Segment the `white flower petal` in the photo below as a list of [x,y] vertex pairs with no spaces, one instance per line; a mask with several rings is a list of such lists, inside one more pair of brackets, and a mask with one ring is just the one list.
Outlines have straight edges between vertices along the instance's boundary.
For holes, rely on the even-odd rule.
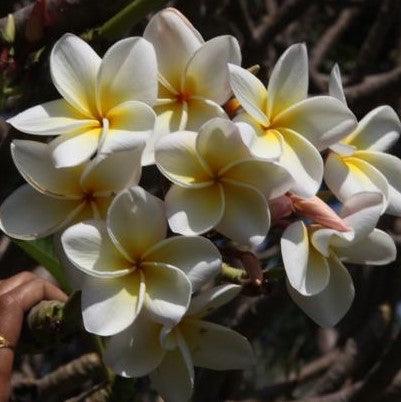
[[300,135],[293,131],[281,129],[281,133],[283,136],[283,151],[279,160],[279,164],[283,166],[292,175],[294,183],[292,187],[292,191],[306,198],[313,196],[320,188],[322,180],[324,167],[320,153],[310,142]]
[[217,174],[229,165],[242,160],[251,158],[251,154],[248,148],[245,144],[241,135],[239,127],[232,121],[220,118],[216,118],[209,121],[202,126],[196,138],[196,142],[195,147],[198,154],[207,164],[213,173]]
[[136,148],[140,148],[142,152],[146,142],[153,132],[156,120],[156,116],[153,110],[146,104],[142,102],[132,101],[127,101],[115,107],[108,112],[107,117],[109,128],[99,153],[106,154],[118,151]]
[[76,130],[88,129],[99,125],[98,121],[83,115],[74,109],[63,99],[48,102],[29,108],[6,121],[18,130],[25,133],[37,135],[56,135],[70,133]]
[[206,183],[210,183],[211,177],[204,162],[201,161],[196,151],[196,143],[197,133],[184,131],[173,133],[160,139],[155,146],[155,161],[160,171],[171,181],[181,186],[190,187],[204,187]]
[[89,45],[77,36],[70,34],[65,34],[62,38],[57,41],[52,50],[50,57],[50,69],[53,82],[61,95],[74,107],[82,113],[88,116],[96,116],[96,76],[101,63],[101,59]]
[[342,82],[340,70],[338,64],[335,64],[332,70],[331,71],[329,78],[329,95],[332,96],[340,101],[345,105],[347,105],[347,103],[344,92]]
[[282,256],[287,276],[291,286],[304,296],[309,296],[318,294],[327,286],[330,276],[328,261],[315,249],[310,245],[307,230],[302,221],[297,221],[286,228],[281,239],[281,244]]
[[87,276],[82,286],[82,294],[81,298],[83,321],[85,329],[89,332],[102,336],[109,336],[114,335],[124,330],[130,326],[140,312],[144,301],[145,287],[144,279],[140,272],[135,272],[120,278],[99,278],[91,276]]
[[305,44],[294,44],[287,49],[281,56],[274,67],[270,77],[267,92],[268,99],[267,104],[267,114],[272,119],[280,113],[296,103],[306,99],[308,90],[308,61],[307,50]]
[[257,190],[244,184],[239,184],[232,182],[224,181],[223,188],[225,201],[223,217],[216,227],[217,231],[238,243],[244,245],[256,246],[262,242],[268,233],[270,226],[270,213],[268,207],[267,201],[263,195]]
[[371,233],[357,242],[352,242],[349,247],[336,248],[336,253],[344,263],[380,265],[385,265],[395,260],[397,252],[394,242],[390,235],[378,229],[374,229]]
[[202,234],[214,228],[221,220],[224,210],[224,197],[222,188],[220,184],[216,184],[201,188],[187,189],[174,184],[166,195],[165,199],[166,207],[166,212],[170,228],[174,232],[188,236]]
[[53,163],[48,145],[40,142],[24,140],[14,140],[11,145],[11,154],[15,165],[20,173],[29,184],[42,193],[49,193],[56,196],[62,196],[79,197],[83,194],[80,185],[80,178],[83,168],[79,167],[62,169],[57,169]]
[[354,195],[361,192],[380,192],[384,197],[383,209],[387,208],[389,190],[389,186],[385,177],[377,169],[367,162],[361,159],[354,157],[342,157],[334,153],[330,153],[326,160],[325,166],[324,177],[325,183],[337,198],[341,201],[345,201]]
[[356,157],[365,161],[378,170],[386,179],[388,183],[388,206],[385,212],[394,215],[401,216],[401,160],[393,155],[387,154],[381,152],[365,151],[359,151],[355,153],[355,157]]
[[206,42],[195,53],[188,63],[185,72],[185,76],[183,84],[185,90],[194,95],[203,97],[212,100],[220,105],[226,102],[230,97],[232,92],[229,84],[228,69],[227,64],[230,63],[237,65],[241,65],[241,51],[237,40],[232,35],[225,35],[216,37]]
[[120,40],[108,49],[103,58],[99,71],[97,81],[97,99],[99,111],[102,115],[106,115],[110,109],[128,101],[141,101],[146,103],[151,106],[155,103],[158,91],[156,54],[152,45],[146,40],[140,37],[131,37]]
[[40,193],[27,184],[25,184],[13,192],[2,204],[0,208],[0,227],[2,231],[11,237],[23,240],[31,240],[47,236],[60,230],[71,222],[81,209],[81,200],[75,200],[57,199]]
[[97,151],[99,140],[101,133],[101,129],[95,128],[97,129],[87,130],[71,134],[65,134],[56,138],[49,143],[50,151],[56,168],[66,168],[73,167],[88,161],[95,153]]
[[129,259],[135,260],[143,255],[147,250],[158,242],[166,237],[167,229],[167,223],[165,217],[164,204],[160,199],[147,192],[139,186],[134,186],[119,193],[114,199],[109,208],[107,218],[107,227],[111,238],[122,253]]
[[163,359],[165,352],[161,347],[160,338],[161,325],[156,323],[149,319],[143,309],[140,315],[136,318],[133,324],[123,331],[111,337],[107,342],[103,357],[106,366],[110,367],[114,373],[123,377],[140,377],[148,374],[159,366]]
[[182,104],[178,102],[173,101],[167,105],[155,106],[154,109],[157,115],[153,132],[147,139],[145,150],[143,151],[142,164],[146,166],[156,163],[154,154],[155,144],[162,138],[168,134],[179,130],[183,108]]
[[361,150],[384,151],[390,148],[398,140],[401,129],[401,122],[396,112],[390,106],[384,105],[386,106],[379,106],[370,112],[361,120],[353,133],[347,138],[347,142]]
[[329,149],[342,156],[351,156],[355,153],[356,149],[354,146],[340,142],[334,144],[329,147]]
[[224,172],[224,177],[229,178],[237,182],[246,184],[259,190],[266,198],[271,199],[276,198],[284,194],[294,186],[293,179],[287,170],[276,162],[272,162],[260,160],[245,160],[233,165]]
[[323,150],[331,145],[336,143],[356,128],[357,122],[355,117],[349,109],[337,99],[327,96],[318,96],[309,98],[295,104],[277,116],[274,121],[275,128],[288,128],[293,130],[303,136],[316,146],[318,150]]
[[269,120],[266,114],[267,108],[267,91],[265,87],[257,77],[247,70],[238,66],[229,63],[228,68],[229,68],[230,84],[235,96],[243,108],[259,124],[267,126],[269,124]]
[[152,43],[156,52],[159,71],[162,75],[177,91],[180,87],[182,75],[189,60],[197,49],[201,47],[204,42],[201,35],[183,15],[177,10],[173,8],[167,8],[155,14],[149,22],[143,34],[144,38]]
[[87,274],[103,278],[113,278],[123,276],[129,273],[132,269],[132,265],[116,248],[108,236],[105,222],[92,220],[77,224],[68,228],[61,236],[61,241],[65,255],[73,264],[77,268]]
[[167,352],[158,368],[150,374],[150,379],[153,386],[162,397],[165,400],[169,402],[187,402],[191,398],[194,382],[194,369],[188,352],[186,359],[180,349],[176,348],[175,350]]
[[86,165],[85,169],[82,175],[82,187],[88,192],[96,193],[97,192],[117,192],[134,185],[138,184],[141,174],[141,167],[142,147],[137,147],[136,149],[125,151],[116,152],[106,155],[98,155]]
[[362,192],[354,195],[345,201],[339,215],[347,225],[353,228],[355,235],[354,240],[361,239],[370,233],[376,226],[383,209],[383,198],[380,193],[370,192]]
[[186,319],[181,327],[183,335],[188,344],[192,357],[195,366],[215,370],[241,370],[251,367],[254,363],[254,358],[252,348],[249,342],[245,337],[230,329],[220,325],[205,321]]
[[210,281],[217,275],[221,267],[221,256],[218,250],[210,240],[202,237],[189,237],[178,236],[171,237],[160,242],[146,253],[143,257],[145,261],[168,264],[178,268],[186,274],[191,282],[193,291],[197,291],[201,286]]
[[153,320],[161,323],[166,326],[171,327],[176,325],[183,317],[189,305],[192,289],[191,283],[185,273],[179,269],[169,264],[144,262],[141,265],[145,278],[146,284],[146,297],[145,304],[146,308]]
[[314,231],[311,237],[311,242],[316,249],[325,257],[329,257],[331,253],[331,248],[333,244],[341,246],[347,247],[350,243],[355,237],[355,233],[353,230],[346,232],[340,232],[334,229],[326,228],[322,228]]
[[216,103],[211,100],[201,99],[190,99],[188,102],[188,119],[186,125],[185,130],[198,131],[202,125],[211,119],[217,117],[228,119],[227,115],[223,108]]
[[203,291],[192,299],[190,305],[186,314],[188,316],[193,316],[202,317],[211,313],[215,310],[224,305],[228,303],[237,296],[238,296],[242,289],[241,285],[229,284],[225,284]]
[[355,291],[351,277],[347,270],[340,262],[334,257],[329,260],[330,268],[330,280],[327,287],[319,294],[312,296],[304,296],[299,293],[289,285],[287,287],[289,294],[295,303],[314,321],[322,327],[333,327],[342,319],[349,309],[354,298]]

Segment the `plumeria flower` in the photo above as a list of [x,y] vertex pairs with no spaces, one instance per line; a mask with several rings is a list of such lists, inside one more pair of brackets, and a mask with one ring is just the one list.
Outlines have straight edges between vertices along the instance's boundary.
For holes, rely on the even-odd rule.
[[356,120],[351,111],[343,104],[335,98],[326,96],[319,96],[307,98],[308,88],[308,61],[306,48],[304,44],[297,44],[288,48],[279,59],[271,74],[267,89],[252,73],[236,65],[229,65],[231,87],[235,96],[244,110],[236,116],[235,121],[244,121],[252,125],[256,132],[256,136],[250,146],[255,155],[265,158],[277,158],[282,165],[287,168],[294,178],[293,191],[302,196],[307,197],[313,196],[320,187],[323,174],[323,162],[319,152],[328,146],[335,143],[356,127]]
[[65,168],[55,168],[48,145],[38,142],[22,140],[15,140],[11,145],[11,153],[15,164],[20,173],[28,183],[20,187],[5,200],[0,208],[0,228],[9,236],[24,240],[30,240],[50,235],[59,231],[76,221],[93,218],[100,218],[105,216],[107,208],[115,194],[127,187],[138,183],[141,173],[141,155],[145,144],[132,150],[116,152],[108,155],[99,156],[88,162],[75,167]]
[[154,163],[153,146],[157,139],[164,134],[185,129],[195,131],[199,129],[202,124],[214,117],[222,117],[227,116],[221,106],[229,99],[232,94],[228,79],[228,72],[227,63],[240,64],[241,60],[240,48],[237,40],[232,35],[219,36],[205,42],[201,35],[179,11],[173,8],[166,8],[155,15],[148,24],[143,37],[154,45],[158,61],[159,77],[159,94],[155,109],[158,116],[155,131],[155,135],[149,143],[143,160],[147,164]]
[[[326,161],[324,178],[327,185],[339,200],[343,201],[361,191],[377,191],[382,193],[385,198],[384,207],[387,213],[401,217],[401,160],[395,156],[385,153],[398,139],[401,129],[401,122],[395,111],[389,106],[380,106],[368,113],[359,123],[356,129],[340,142],[331,147],[331,151]],[[345,96],[343,91],[339,69],[336,64],[331,74],[329,84],[330,93],[346,104]]]
[[174,183],[165,197],[167,215],[170,227],[174,232],[186,235],[202,234],[214,228],[222,234],[241,244],[248,245],[256,245],[262,242],[268,232],[270,224],[270,216],[267,200],[284,194],[292,186],[292,179],[286,170],[275,162],[254,159],[246,144],[247,139],[252,137],[250,127],[244,123],[237,124],[221,118],[215,118],[203,125],[198,134],[190,131],[173,133],[162,138],[155,146],[155,157],[157,165],[162,173]]
[[354,296],[354,288],[351,276],[342,263],[384,265],[394,260],[396,256],[396,248],[392,239],[387,233],[375,228],[381,213],[383,198],[380,193],[365,192],[356,194],[344,203],[340,216],[352,230],[344,232],[314,224],[306,226],[302,221],[298,221],[288,226],[284,232],[281,241],[282,256],[288,280],[288,290],[295,303],[320,326],[334,326],[346,314],[352,303]]
[[124,39],[114,44],[101,59],[87,43],[72,34],[65,34],[53,47],[50,58],[50,66],[52,81],[63,98],[32,107],[7,121],[21,132],[38,135],[61,135],[50,143],[53,158],[57,167],[71,167],[89,160],[98,150],[104,153],[140,146],[153,131],[156,116],[151,108],[157,98],[157,67],[156,56],[152,45],[144,39],[136,37]]
[[106,222],[93,220],[80,223],[67,229],[61,236],[61,243],[65,255],[72,264],[88,276],[82,285],[82,308],[84,325],[87,331],[105,336],[116,334],[131,325],[144,306],[153,319],[170,326],[174,325],[181,319],[188,307],[191,292],[198,290],[199,284],[212,279],[219,271],[221,264],[221,256],[213,244],[207,239],[200,237],[174,237],[166,239],[167,229],[163,202],[136,185],[118,194],[109,207]]
[[149,374],[152,384],[163,398],[168,402],[186,402],[191,398],[194,382],[194,366],[215,370],[245,369],[253,365],[253,353],[249,343],[242,335],[220,325],[205,321],[203,317],[235,297],[240,292],[240,286],[231,284],[217,287],[206,291],[193,298],[187,312],[180,323],[173,328],[167,328],[150,320],[143,316],[132,326],[123,332],[111,338],[107,345],[104,357],[105,362],[116,374],[126,377],[141,377]]

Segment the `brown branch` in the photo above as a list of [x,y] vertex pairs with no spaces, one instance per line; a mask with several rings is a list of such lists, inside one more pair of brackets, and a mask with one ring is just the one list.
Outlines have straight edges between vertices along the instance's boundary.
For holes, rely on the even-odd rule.
[[34,400],[39,400],[43,402],[47,400],[55,401],[56,400],[62,400],[71,396],[81,388],[89,379],[96,383],[107,380],[107,374],[98,353],[89,353],[74,360],[42,378],[35,380],[23,381],[16,385],[13,392],[16,397],[29,396]]
[[355,337],[348,339],[342,352],[333,366],[328,370],[324,376],[320,378],[311,390],[309,395],[320,395],[332,392],[342,385],[348,377],[352,377],[363,368],[370,364],[372,358],[378,350],[381,350],[383,342],[388,332],[389,324],[391,320],[391,316],[388,305],[384,305],[379,307],[377,311],[372,314],[365,327],[361,329]]
[[356,392],[350,400],[350,402],[364,402],[368,400],[373,400],[374,397],[379,397],[386,387],[390,385],[393,379],[401,368],[401,330],[396,339],[391,344],[383,356],[366,377],[361,388]]
[[310,71],[311,77],[315,85],[322,91],[327,91],[327,76],[319,72],[319,69],[324,59],[335,44],[349,28],[354,20],[360,14],[360,9],[356,7],[351,7],[342,11],[336,21],[324,33],[313,49],[311,54],[310,65]]
[[356,79],[364,74],[369,67],[374,65],[384,45],[386,45],[386,39],[387,35],[395,23],[401,4],[399,0],[383,0],[380,5],[380,7],[375,21],[371,27],[360,49],[352,76]]
[[311,0],[287,0],[276,12],[265,16],[263,20],[254,32],[254,40],[259,44],[263,43],[267,41],[271,41],[271,38],[288,26],[288,24],[297,18],[299,18],[301,14],[305,13],[314,2]]
[[394,93],[394,90],[401,90],[401,67],[398,66],[388,72],[366,76],[362,82],[345,88],[344,90],[347,101],[350,107],[354,106],[360,103],[365,99],[370,100],[380,95],[382,99],[386,95]]
[[273,400],[279,396],[290,393],[297,387],[311,380],[325,370],[337,360],[340,354],[340,350],[336,349],[319,357],[303,366],[299,372],[291,375],[289,380],[270,385],[260,390],[257,395],[260,400],[267,401]]

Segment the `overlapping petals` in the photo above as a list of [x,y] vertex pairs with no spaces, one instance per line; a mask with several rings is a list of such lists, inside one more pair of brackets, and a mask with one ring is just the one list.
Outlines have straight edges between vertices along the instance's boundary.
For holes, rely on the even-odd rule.
[[61,239],[65,255],[76,268],[89,275],[83,286],[82,300],[84,324],[88,331],[107,336],[120,332],[132,324],[144,305],[147,313],[156,321],[168,326],[175,325],[183,316],[188,306],[192,288],[196,289],[206,280],[211,280],[220,270],[221,258],[217,250],[210,241],[202,238],[182,238],[178,237],[166,239],[166,224],[163,202],[139,187],[133,187],[118,194],[110,206],[106,223],[99,221],[88,221],[72,226],[63,233]]
[[[79,38],[71,34],[66,34],[55,44],[50,57],[51,76],[54,84],[63,98],[30,108],[7,121],[22,132],[38,135],[61,135],[53,142],[52,155],[57,167],[62,168],[75,166],[87,161],[98,151],[104,154],[116,150],[132,149],[146,141],[153,131],[155,120],[155,114],[151,108],[156,101],[157,93],[157,65],[155,52],[152,45],[143,38],[128,38],[115,43],[101,59],[89,45]],[[107,145],[103,147],[106,139]]]
[[270,216],[267,200],[284,194],[292,185],[292,178],[283,167],[274,162],[254,159],[246,144],[249,140],[249,131],[242,126],[223,119],[216,118],[203,125],[198,134],[191,132],[178,132],[165,137],[156,144],[155,152],[156,162],[162,173],[174,183],[166,196],[166,211],[171,229],[175,232],[187,235],[201,234],[213,228],[239,243],[255,245],[261,243],[269,230]]
[[[368,113],[359,123],[355,130],[339,143],[334,145],[325,165],[324,179],[330,190],[342,201],[361,191],[377,191],[383,194],[386,201],[384,208],[388,214],[401,216],[401,181],[399,175],[401,167],[401,162],[399,158],[385,153],[397,140],[401,131],[401,123],[395,111],[389,106],[381,106]],[[330,79],[330,93],[338,98],[343,102],[346,102],[341,82],[341,78],[338,66],[333,69]]]
[[50,154],[50,145],[32,141],[22,140],[15,140],[11,145],[11,153],[15,164],[20,173],[28,183],[18,189],[5,200],[0,209],[0,225],[2,230],[11,237],[28,240],[44,237],[57,232],[76,221],[93,217],[98,218],[104,217],[107,209],[115,193],[131,185],[138,183],[141,172],[141,155],[144,145],[134,149],[97,157],[83,165],[69,168],[56,168]]
[[[215,117],[227,117],[221,106],[230,98],[232,92],[229,84],[227,63],[231,63],[236,65],[241,63],[241,55],[238,42],[234,37],[227,35],[217,37],[205,42],[200,34],[180,12],[172,8],[167,8],[154,15],[145,29],[144,38],[153,44],[155,48],[159,67],[159,98],[155,108],[158,118],[154,138],[149,141],[154,144],[157,139],[170,132],[186,130],[196,131],[208,120]],[[145,153],[144,164],[154,163],[153,147],[149,145]]]
[[336,230],[322,227],[306,226],[302,221],[298,221],[288,226],[284,232],[281,241],[281,247],[285,269],[287,274],[289,292],[294,301],[315,321],[322,326],[333,326],[346,314],[353,300],[354,290],[351,277],[341,261],[357,264],[385,265],[394,260],[396,256],[396,249],[393,241],[389,235],[375,228],[383,208],[383,196],[379,193],[359,193],[351,197],[344,205],[339,217],[353,230],[346,232],[340,232]]
[[253,363],[253,354],[250,344],[243,336],[225,327],[202,320],[201,316],[205,315],[229,301],[239,293],[240,289],[239,285],[225,285],[205,291],[193,298],[187,314],[183,318],[174,328],[167,328],[151,320],[142,313],[137,322],[122,333],[112,337],[108,343],[105,354],[105,361],[117,374],[129,377],[135,377],[149,374],[152,384],[163,398],[168,401],[184,402],[190,399],[194,383],[194,366],[217,370],[243,369],[250,367]]
[[322,150],[335,143],[349,133],[356,125],[355,117],[349,109],[340,101],[332,97],[323,96],[307,98],[308,82],[308,63],[305,45],[298,44],[292,46],[281,56],[272,72],[267,89],[259,80],[248,71],[236,65],[229,65],[230,79],[231,86],[235,96],[245,111],[239,113],[235,120],[247,122],[253,126],[256,137],[252,142],[250,147],[253,153],[259,157],[266,158],[275,158],[287,168],[294,178],[293,191],[300,195],[307,197],[313,196],[319,189],[323,175],[323,164],[318,150]]

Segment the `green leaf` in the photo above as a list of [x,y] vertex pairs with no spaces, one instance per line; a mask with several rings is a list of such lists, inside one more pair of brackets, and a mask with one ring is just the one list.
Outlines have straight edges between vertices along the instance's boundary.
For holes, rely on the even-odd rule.
[[109,40],[116,40],[127,34],[131,28],[148,14],[159,9],[166,4],[169,0],[134,0],[100,27],[96,32],[99,36]]
[[41,265],[43,266],[50,272],[60,285],[64,291],[68,292],[72,291],[65,276],[63,267],[60,262],[56,256],[54,249],[54,245],[52,237],[47,237],[47,238],[30,241],[13,240],[18,246]]

